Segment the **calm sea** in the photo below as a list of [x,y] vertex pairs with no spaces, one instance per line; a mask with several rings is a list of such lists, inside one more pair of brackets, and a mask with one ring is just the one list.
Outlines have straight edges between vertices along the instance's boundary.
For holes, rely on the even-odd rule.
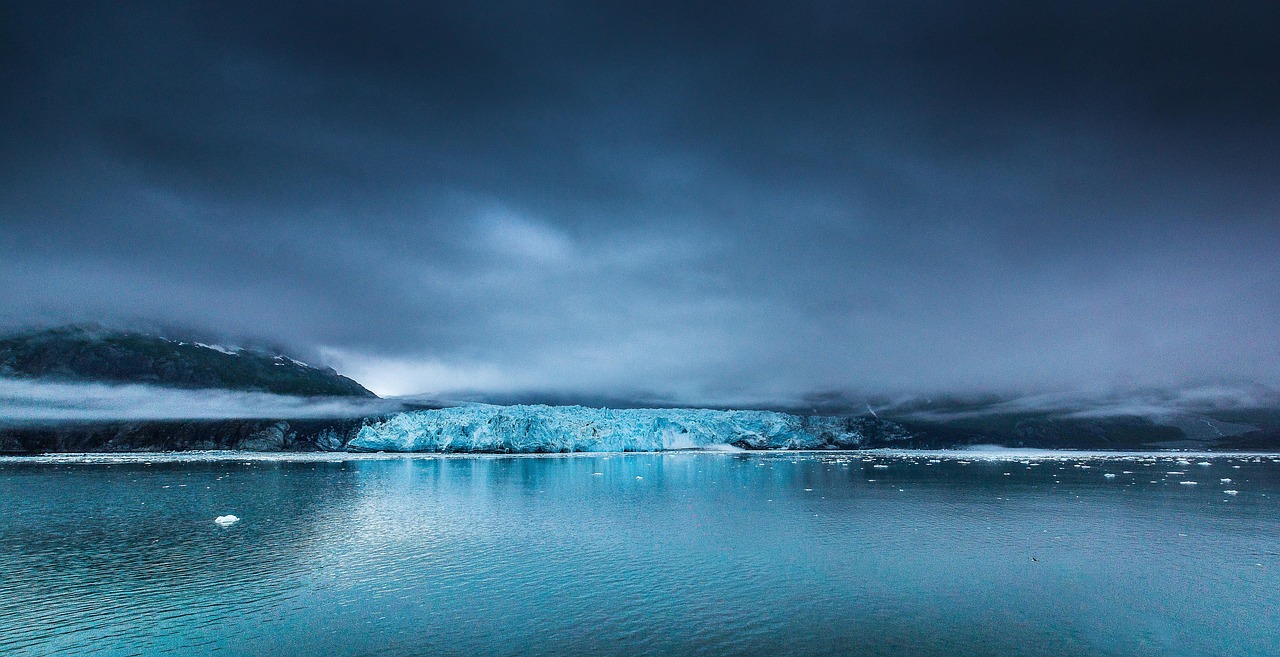
[[[1280,457],[1185,455],[1100,457],[1009,453],[990,455],[915,453],[626,454],[531,457],[298,457],[294,460],[226,455],[195,463],[148,456],[105,462],[0,459],[0,650],[5,655],[791,655],[1280,655]],[[230,513],[241,520],[223,528],[213,518]]]

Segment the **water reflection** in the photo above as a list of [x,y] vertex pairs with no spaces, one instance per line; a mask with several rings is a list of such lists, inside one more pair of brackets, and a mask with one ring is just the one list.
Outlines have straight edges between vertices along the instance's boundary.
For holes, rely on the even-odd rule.
[[[353,473],[345,464],[218,463],[214,464],[156,464],[152,466],[7,466],[0,473],[0,498],[7,501],[7,514],[0,526],[0,549],[6,566],[0,580],[0,616],[7,631],[0,631],[0,653],[34,647],[82,655],[115,643],[119,652],[196,645],[209,641],[207,626],[228,612],[251,613],[287,603],[294,590],[276,585],[304,574],[325,530],[324,516],[341,512],[356,491]],[[220,528],[211,519],[229,511],[245,518],[244,527]]]
[[[101,465],[0,464],[0,493],[10,509],[0,522],[0,652],[22,654],[144,654],[224,651],[231,654],[980,654],[1280,654],[1278,571],[1280,464],[1223,458],[1204,465],[1155,460],[984,461],[834,454],[671,454],[361,460],[331,463],[243,462]],[[226,530],[211,521],[225,512],[244,519]],[[1240,494],[1226,497],[1217,482],[1227,477]]]

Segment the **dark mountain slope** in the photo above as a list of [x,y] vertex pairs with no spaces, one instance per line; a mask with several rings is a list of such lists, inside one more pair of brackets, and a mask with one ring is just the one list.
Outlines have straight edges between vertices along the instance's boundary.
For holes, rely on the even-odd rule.
[[354,381],[328,368],[313,367],[279,354],[250,350],[234,350],[133,332],[107,330],[95,327],[73,326],[21,333],[0,339],[0,376],[75,381],[152,384],[186,388],[215,388],[303,396],[342,396],[375,397],[373,393]]

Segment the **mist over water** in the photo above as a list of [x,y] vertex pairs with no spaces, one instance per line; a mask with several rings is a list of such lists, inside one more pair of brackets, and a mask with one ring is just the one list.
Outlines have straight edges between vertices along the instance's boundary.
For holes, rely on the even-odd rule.
[[573,404],[613,409],[691,407],[742,409],[784,409],[798,414],[872,415],[931,421],[947,421],[1015,414],[1037,413],[1066,418],[1146,417],[1160,422],[1178,416],[1247,409],[1280,408],[1280,390],[1260,385],[1217,385],[1162,389],[1058,392],[1032,395],[929,397],[917,394],[892,398],[839,394],[823,398],[788,397],[727,399],[717,398],[686,399],[557,394],[445,396],[415,395],[382,399],[341,397],[301,397],[267,393],[213,389],[184,389],[144,384],[113,384],[0,377],[0,426],[46,425],[59,423],[197,419],[340,418],[388,414],[417,408],[464,405],[488,401],[504,405],[534,400],[554,405]]
[[[1280,462],[1264,456],[1049,455],[1015,451],[1002,454],[878,453],[591,455],[553,457],[243,457],[196,463],[191,455],[107,457],[95,464],[9,459],[0,460],[0,493],[9,509],[0,520],[0,653],[20,655],[226,652],[230,654],[778,655],[1259,655],[1280,653],[1280,512]],[[212,520],[228,513],[242,520],[223,529]]]
[[205,419],[303,418],[339,418],[395,412],[405,408],[401,401],[343,397],[301,397],[266,393],[211,389],[186,389],[140,384],[123,385],[102,383],[58,382],[0,377],[0,426],[44,425],[72,422]]

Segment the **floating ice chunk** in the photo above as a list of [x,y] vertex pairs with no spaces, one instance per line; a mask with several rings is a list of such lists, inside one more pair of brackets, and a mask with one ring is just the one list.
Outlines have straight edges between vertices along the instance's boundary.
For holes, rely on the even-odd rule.
[[228,527],[236,523],[241,519],[234,515],[223,515],[215,518],[214,523],[221,527]]
[[1185,485],[1198,485],[1198,482],[1194,481],[1181,481],[1180,484]]
[[1202,462],[1197,463],[1197,465],[1202,466],[1209,466],[1213,465],[1211,463],[1206,461],[1202,461]]
[[1118,477],[1117,476],[1117,475],[1113,473],[1107,473],[1103,475],[1105,476],[1104,477],[1109,479]]
[[873,468],[883,469],[887,469],[889,467],[888,465],[880,464],[877,464],[873,465]]
[[1228,483],[1232,482],[1232,478],[1221,478],[1219,483]]
[[1224,490],[1223,493],[1228,495],[1232,495],[1233,496],[1238,495],[1239,490]]

